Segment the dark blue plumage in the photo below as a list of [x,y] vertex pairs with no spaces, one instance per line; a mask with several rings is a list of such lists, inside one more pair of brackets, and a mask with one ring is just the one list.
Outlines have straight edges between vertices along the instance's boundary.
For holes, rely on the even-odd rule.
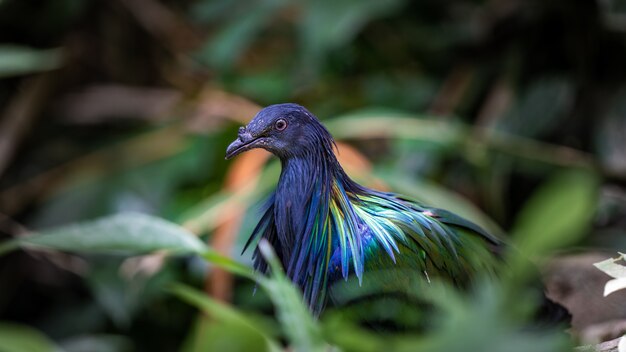
[[[269,198],[267,208],[247,243],[246,248],[262,237],[274,246],[290,279],[299,286],[312,311],[319,313],[323,308],[329,295],[333,300],[340,300],[334,287],[337,281],[355,276],[359,283],[376,280],[381,289],[391,291],[415,281],[430,281],[430,277],[438,277],[463,286],[478,272],[493,273],[497,260],[500,241],[476,225],[447,211],[426,207],[416,202],[394,194],[376,191],[359,185],[347,176],[335,157],[333,138],[316,117],[303,107],[295,104],[271,105],[259,112],[247,126],[240,128],[238,138],[227,148],[227,159],[252,148],[264,148],[281,159],[282,170],[276,190]],[[255,269],[265,272],[268,267],[256,250],[254,255]],[[385,272],[384,276],[374,276],[374,272]]]

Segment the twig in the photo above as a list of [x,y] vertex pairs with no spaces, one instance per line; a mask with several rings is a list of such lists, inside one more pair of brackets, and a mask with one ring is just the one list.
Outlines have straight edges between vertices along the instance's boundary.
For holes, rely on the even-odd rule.
[[196,47],[202,43],[201,36],[198,32],[181,17],[162,4],[157,1],[149,0],[120,0],[120,3],[126,7],[132,14],[143,28],[166,46],[170,50],[175,53],[182,51],[187,51]]
[[442,87],[435,98],[429,110],[429,114],[440,116],[449,116],[453,115],[454,111],[460,103],[467,91],[474,75],[473,69],[463,64],[455,67],[449,75],[445,79]]
[[45,74],[25,80],[21,83],[19,92],[12,102],[7,108],[0,123],[0,176],[4,173],[17,150],[19,144],[38,115],[49,94],[51,85],[50,74]]

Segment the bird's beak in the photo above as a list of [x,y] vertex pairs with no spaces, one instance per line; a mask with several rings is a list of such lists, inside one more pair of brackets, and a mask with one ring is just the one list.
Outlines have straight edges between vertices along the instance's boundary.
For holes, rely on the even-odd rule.
[[241,153],[251,149],[255,148],[260,140],[258,137],[254,137],[244,128],[240,128],[238,138],[230,144],[227,148],[225,158],[227,160]]

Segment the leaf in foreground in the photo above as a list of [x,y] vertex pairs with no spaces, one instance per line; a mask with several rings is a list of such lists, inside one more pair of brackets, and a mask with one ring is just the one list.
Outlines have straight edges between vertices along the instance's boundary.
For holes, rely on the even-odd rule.
[[[236,309],[216,300],[193,288],[183,285],[174,285],[171,290],[174,294],[184,301],[200,309],[212,319],[216,320],[219,324],[228,326],[236,338],[250,342],[256,342],[257,347],[262,342],[265,348],[259,348],[260,351],[280,351],[279,343],[272,338],[257,322],[251,319]],[[206,335],[198,338],[213,340],[211,341],[204,341],[203,346],[210,346],[219,345],[221,337],[217,334],[203,334]]]
[[322,336],[322,332],[319,326],[304,304],[301,296],[291,282],[286,278],[271,246],[267,241],[261,240],[258,247],[271,268],[272,274],[270,278],[260,278],[258,282],[260,286],[268,292],[268,294],[277,310],[277,316],[290,343],[290,347],[295,351],[324,351],[328,350],[328,346],[325,342]]
[[516,220],[512,233],[519,245],[519,249],[525,253],[540,254],[570,244],[574,243],[582,237],[591,225],[596,206],[598,187],[598,180],[595,174],[583,171],[568,171],[557,175],[541,186],[526,203]]
[[59,349],[53,342],[40,332],[32,328],[26,326],[9,323],[0,323],[0,351],[5,352],[21,352],[25,351],[34,352],[47,352],[60,351]]
[[204,253],[208,249],[196,236],[177,224],[153,216],[136,213],[123,213],[90,221],[82,222],[48,230],[44,230],[12,241],[9,247],[6,243],[0,244],[1,248],[17,247],[30,248],[39,248],[88,253],[118,254],[138,254],[157,251],[165,251],[176,254]]

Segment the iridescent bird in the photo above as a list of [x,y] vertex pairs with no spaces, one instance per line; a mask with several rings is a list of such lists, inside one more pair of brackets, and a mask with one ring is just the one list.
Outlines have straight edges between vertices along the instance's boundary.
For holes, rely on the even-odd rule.
[[[478,272],[491,274],[495,271],[502,246],[501,241],[471,222],[445,210],[431,208],[397,194],[381,192],[361,186],[347,176],[334,154],[334,139],[315,116],[303,107],[295,104],[280,104],[267,107],[260,111],[247,126],[239,128],[239,137],[227,147],[226,159],[253,148],[264,148],[281,160],[282,170],[276,190],[270,196],[267,207],[244,249],[264,237],[275,249],[289,278],[300,288],[312,312],[319,315],[329,298],[336,302],[340,300],[336,284],[350,278],[364,286],[374,283],[388,292],[419,282],[427,282],[436,277],[460,286],[467,285]],[[269,269],[256,248],[253,258],[257,271],[265,272]]]

